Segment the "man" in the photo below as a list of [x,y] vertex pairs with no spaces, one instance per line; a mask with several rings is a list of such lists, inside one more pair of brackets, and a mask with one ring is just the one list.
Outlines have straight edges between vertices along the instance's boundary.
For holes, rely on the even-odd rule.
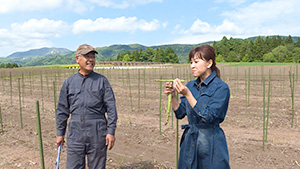
[[[67,121],[71,114],[71,117],[68,125],[67,142],[67,169],[85,169],[85,156],[87,156],[89,169],[105,169],[107,149],[112,149],[114,145],[115,139],[114,135],[117,121],[117,113],[114,94],[108,79],[102,75],[95,72],[93,70],[96,61],[95,56],[98,53],[92,46],[85,44],[79,46],[76,52],[76,61],[80,67],[79,71],[66,79],[61,89],[57,108],[56,112],[57,116],[56,127],[57,125],[57,136],[56,140],[57,146],[64,144],[64,136],[66,131]],[[107,117],[106,119],[105,113],[107,113]]]

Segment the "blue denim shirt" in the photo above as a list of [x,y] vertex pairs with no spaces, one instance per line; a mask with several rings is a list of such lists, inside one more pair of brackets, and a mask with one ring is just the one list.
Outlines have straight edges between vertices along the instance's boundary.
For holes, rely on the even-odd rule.
[[224,132],[220,127],[219,124],[224,121],[228,107],[230,95],[230,91],[227,84],[216,76],[216,72],[214,70],[204,81],[200,83],[200,78],[188,82],[186,86],[187,86],[197,101],[196,106],[191,107],[186,98],[182,95],[180,105],[178,109],[174,111],[177,119],[182,119],[187,115],[189,124],[181,126],[185,130],[182,136],[180,146],[180,155],[178,165],[178,169],[226,169],[230,168],[227,144]]

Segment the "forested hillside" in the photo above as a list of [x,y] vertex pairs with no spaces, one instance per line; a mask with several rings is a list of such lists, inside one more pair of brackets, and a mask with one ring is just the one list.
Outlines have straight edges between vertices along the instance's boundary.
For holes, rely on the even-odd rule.
[[[287,36],[289,37],[279,36],[263,36],[253,37],[246,39],[236,39],[232,38],[228,39],[224,36],[221,41],[207,42],[202,44],[211,44],[215,48],[217,56],[217,62],[287,62],[300,63],[300,42],[299,37],[295,37]],[[176,44],[174,45],[165,45],[161,46],[149,47],[139,46],[139,49],[130,48],[126,51],[121,52],[118,54],[116,59],[112,59],[110,60],[125,61],[160,62],[178,63],[178,61],[181,63],[187,63],[189,51],[196,46],[200,46],[201,44],[193,45]]]
[[130,51],[118,53],[116,61],[128,61],[147,62],[156,62],[175,63],[179,63],[178,57],[176,53],[173,49],[173,48],[169,46],[164,50],[162,47],[154,49],[149,47],[145,48],[147,49],[143,51],[141,47],[140,50],[135,50],[130,53]]
[[[108,60],[125,61],[152,62],[186,63],[188,63],[188,55],[190,50],[196,46],[199,46],[203,44],[208,44],[213,46],[216,50],[217,58],[217,62],[287,62],[300,63],[300,41],[299,37],[285,36],[260,36],[244,39],[228,38],[224,36],[221,41],[207,42],[199,44],[175,44],[155,46],[151,46],[149,47],[138,44],[124,45],[113,45],[106,47],[97,47],[96,49],[98,52],[97,60],[100,61]],[[24,57],[21,58],[22,53],[18,52],[18,57],[14,57],[0,58],[0,63],[15,63],[19,65],[26,66],[48,65],[67,64],[75,64],[75,51],[67,54],[56,54],[52,56],[41,54],[36,56]]]
[[274,36],[269,36],[265,37],[259,36],[258,37],[246,39],[232,39],[234,38],[227,39],[225,36],[220,42],[215,42],[211,45],[216,49],[217,57],[217,61],[220,62],[288,62],[299,63],[300,59],[300,38],[295,39],[290,36],[286,37]]

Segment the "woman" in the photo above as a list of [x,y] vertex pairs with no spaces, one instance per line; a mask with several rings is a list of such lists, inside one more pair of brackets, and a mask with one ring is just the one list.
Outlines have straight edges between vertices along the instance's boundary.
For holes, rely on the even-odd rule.
[[[189,124],[181,127],[185,130],[182,136],[180,146],[180,155],[178,165],[178,169],[229,169],[229,157],[225,135],[219,124],[224,121],[228,107],[230,92],[228,85],[220,79],[220,70],[216,67],[215,58],[216,57],[214,48],[208,45],[202,45],[191,50],[189,54],[189,59],[191,63],[192,74],[197,79],[188,82],[186,86],[181,83],[180,79],[176,79],[172,82],[166,82],[165,94],[172,93],[172,107],[175,112],[176,118],[181,119],[187,116]],[[175,91],[182,95],[180,105],[176,98]]]

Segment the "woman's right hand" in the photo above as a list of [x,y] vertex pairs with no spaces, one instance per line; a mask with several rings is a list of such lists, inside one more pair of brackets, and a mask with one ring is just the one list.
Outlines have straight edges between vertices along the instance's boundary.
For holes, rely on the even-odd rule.
[[173,87],[173,82],[166,82],[165,86],[165,90],[164,93],[168,95],[169,94],[171,93],[173,97],[174,95],[175,97],[175,91]]

